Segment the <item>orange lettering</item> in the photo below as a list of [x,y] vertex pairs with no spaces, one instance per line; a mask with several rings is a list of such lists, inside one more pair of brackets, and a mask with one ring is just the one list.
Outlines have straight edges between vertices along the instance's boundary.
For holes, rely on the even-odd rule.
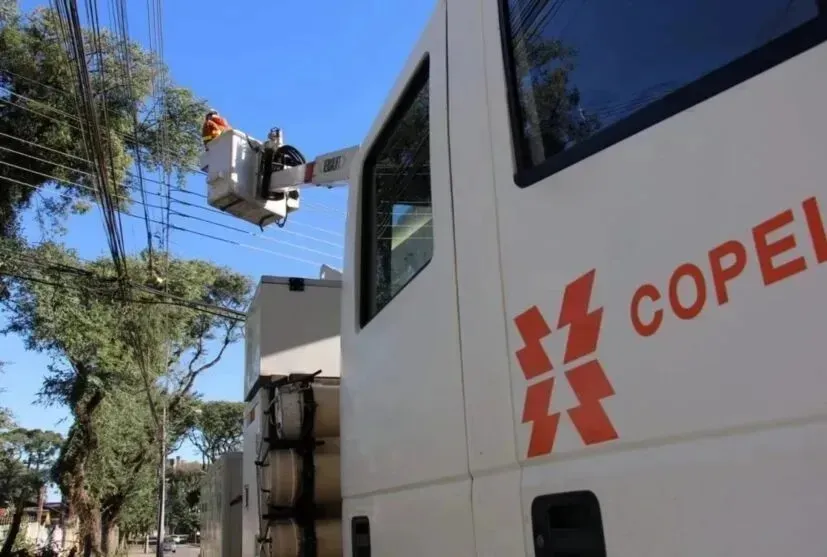
[[663,309],[655,309],[652,319],[649,323],[644,323],[641,319],[639,314],[640,304],[643,298],[649,298],[653,302],[657,302],[661,297],[660,293],[654,285],[648,284],[643,284],[634,294],[631,303],[631,320],[634,328],[639,335],[646,337],[650,336],[656,333],[660,326],[663,320]]
[[[726,283],[740,275],[743,271],[747,262],[747,257],[746,250],[743,244],[734,240],[730,240],[718,246],[709,252],[709,258],[713,284],[719,306],[728,302],[728,295]],[[728,256],[734,256],[734,261],[728,267],[724,268],[721,261]]]
[[[700,268],[694,264],[688,263],[684,263],[675,270],[670,278],[669,289],[669,300],[673,311],[678,318],[686,320],[695,318],[702,310],[706,301],[706,286],[704,277]],[[696,289],[696,301],[687,307],[682,306],[678,294],[678,287],[680,279],[687,276],[693,279]]]
[[792,210],[788,209],[767,220],[752,229],[758,260],[764,283],[767,286],[796,274],[807,269],[804,257],[799,257],[777,266],[773,262],[773,258],[796,247],[796,239],[791,233],[770,244],[767,238],[769,234],[794,221]]
[[822,263],[827,261],[827,233],[819,209],[817,201],[815,197],[811,197],[802,203],[809,231],[818,263]]

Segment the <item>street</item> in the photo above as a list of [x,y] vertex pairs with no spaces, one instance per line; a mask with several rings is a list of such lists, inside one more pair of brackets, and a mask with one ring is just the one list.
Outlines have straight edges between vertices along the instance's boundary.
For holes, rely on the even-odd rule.
[[[175,553],[166,552],[165,557],[198,557],[199,553],[199,546],[185,543],[177,545]],[[149,553],[143,553],[143,545],[130,545],[129,550],[129,557],[136,557],[140,556],[149,557],[154,557],[155,553],[155,546],[151,545],[149,549]]]

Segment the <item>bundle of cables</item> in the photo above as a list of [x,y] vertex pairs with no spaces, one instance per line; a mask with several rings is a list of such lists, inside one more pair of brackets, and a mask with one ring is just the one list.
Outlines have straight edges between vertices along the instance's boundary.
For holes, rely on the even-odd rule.
[[276,149],[274,159],[274,164],[281,164],[285,167],[298,166],[306,163],[306,159],[300,151],[291,145],[282,145]]
[[260,180],[260,194],[263,199],[273,199],[278,197],[278,194],[269,191],[271,173],[286,168],[301,165],[306,163],[306,159],[300,151],[291,145],[283,145],[274,149],[266,147],[262,153],[259,172]]
[[[263,199],[278,199],[284,196],[286,192],[270,192],[270,182],[272,172],[295,166],[306,164],[306,160],[303,154],[297,149],[290,145],[281,145],[275,149],[269,148],[265,148],[261,158],[259,173],[260,179],[260,194]],[[282,227],[286,224],[287,216],[285,215],[281,220],[276,222],[277,226]],[[297,192],[293,191],[286,195],[297,195]]]

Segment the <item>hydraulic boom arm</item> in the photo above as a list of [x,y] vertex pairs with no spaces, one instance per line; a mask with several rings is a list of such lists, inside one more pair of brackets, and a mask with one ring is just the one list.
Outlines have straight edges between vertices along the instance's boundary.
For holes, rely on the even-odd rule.
[[350,169],[354,159],[359,151],[359,146],[355,145],[316,157],[313,161],[297,166],[290,167],[273,172],[270,179],[270,191],[316,186],[338,187],[345,186],[350,177]]

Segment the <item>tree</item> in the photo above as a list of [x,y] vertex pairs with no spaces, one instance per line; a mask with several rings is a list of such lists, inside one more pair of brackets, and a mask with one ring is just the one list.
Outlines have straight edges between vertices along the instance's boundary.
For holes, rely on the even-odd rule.
[[157,478],[156,471],[153,467],[145,467],[141,472],[142,476],[123,506],[119,520],[120,536],[122,541],[134,538],[136,536],[146,534],[154,529],[158,504]]
[[207,464],[211,464],[223,453],[240,450],[243,428],[244,402],[210,401],[198,403],[193,426],[188,436],[189,439],[202,455],[202,461]]
[[[154,436],[156,429],[144,393],[122,389],[107,393],[94,420],[95,426],[99,433],[99,449],[91,458],[88,466],[90,476],[99,479],[89,486],[95,499],[100,502],[101,522],[101,551],[105,554],[112,554],[127,533],[136,534],[146,532],[151,528],[157,506],[157,465],[157,447]],[[182,424],[190,420],[188,415],[183,421],[177,413],[168,420],[172,425],[168,441],[174,446],[183,439],[185,428]],[[189,412],[189,405],[185,405],[181,412]]]
[[184,462],[171,469],[168,475],[167,521],[172,533],[192,535],[199,529],[199,508],[201,483],[204,473],[199,463]]
[[[0,431],[6,430],[11,427],[13,423],[11,411],[7,408],[3,407],[0,407]],[[5,362],[0,361],[0,374],[3,373],[3,369]],[[0,388],[0,393],[6,392],[4,388]],[[2,7],[2,3],[0,3],[0,10]]]
[[37,498],[41,490],[48,482],[51,469],[62,440],[58,433],[36,429],[13,428],[0,433],[0,505],[14,504],[14,512],[9,532],[0,552],[0,557],[9,557],[20,529],[25,508],[30,501]]
[[[141,489],[141,471],[159,459],[158,414],[161,403],[168,408],[172,440],[183,435],[191,419],[192,387],[197,377],[217,363],[228,346],[240,338],[241,328],[237,317],[221,310],[208,310],[203,306],[224,307],[237,312],[246,307],[251,285],[246,277],[204,261],[156,258],[155,271],[149,272],[146,254],[127,259],[130,287],[123,292],[110,259],[82,262],[73,251],[49,242],[33,248],[27,248],[5,262],[10,273],[28,277],[12,283],[7,302],[9,323],[4,332],[20,334],[29,349],[46,352],[55,357],[41,391],[44,402],[67,406],[74,419],[56,466],[56,480],[79,518],[85,552],[98,554],[107,549],[102,538],[117,523],[130,494]],[[128,406],[127,400],[146,401],[149,394],[149,407]],[[157,286],[159,279],[166,291],[159,294],[147,285]],[[119,445],[128,426],[130,442]],[[113,435],[110,428],[125,428]],[[157,383],[163,376],[168,386]]]
[[[95,171],[82,138],[77,95],[73,86],[77,79],[62,41],[61,28],[56,11],[40,7],[26,14],[18,13],[14,1],[0,0],[0,128],[6,150],[0,151],[0,237],[16,235],[19,213],[30,205],[38,187],[48,184],[56,186],[66,196],[41,200],[41,210],[57,224],[70,212],[83,212],[94,199]],[[169,72],[156,56],[134,43],[126,44],[107,30],[103,30],[97,42],[87,29],[84,36],[92,86],[110,157],[113,194],[119,197],[122,206],[128,206],[131,191],[139,185],[136,163],[151,170],[160,166],[181,178],[196,165],[201,147],[199,129],[207,106],[188,89],[177,86],[168,78]],[[126,58],[131,62],[127,74]],[[125,45],[130,56],[124,57]]]

